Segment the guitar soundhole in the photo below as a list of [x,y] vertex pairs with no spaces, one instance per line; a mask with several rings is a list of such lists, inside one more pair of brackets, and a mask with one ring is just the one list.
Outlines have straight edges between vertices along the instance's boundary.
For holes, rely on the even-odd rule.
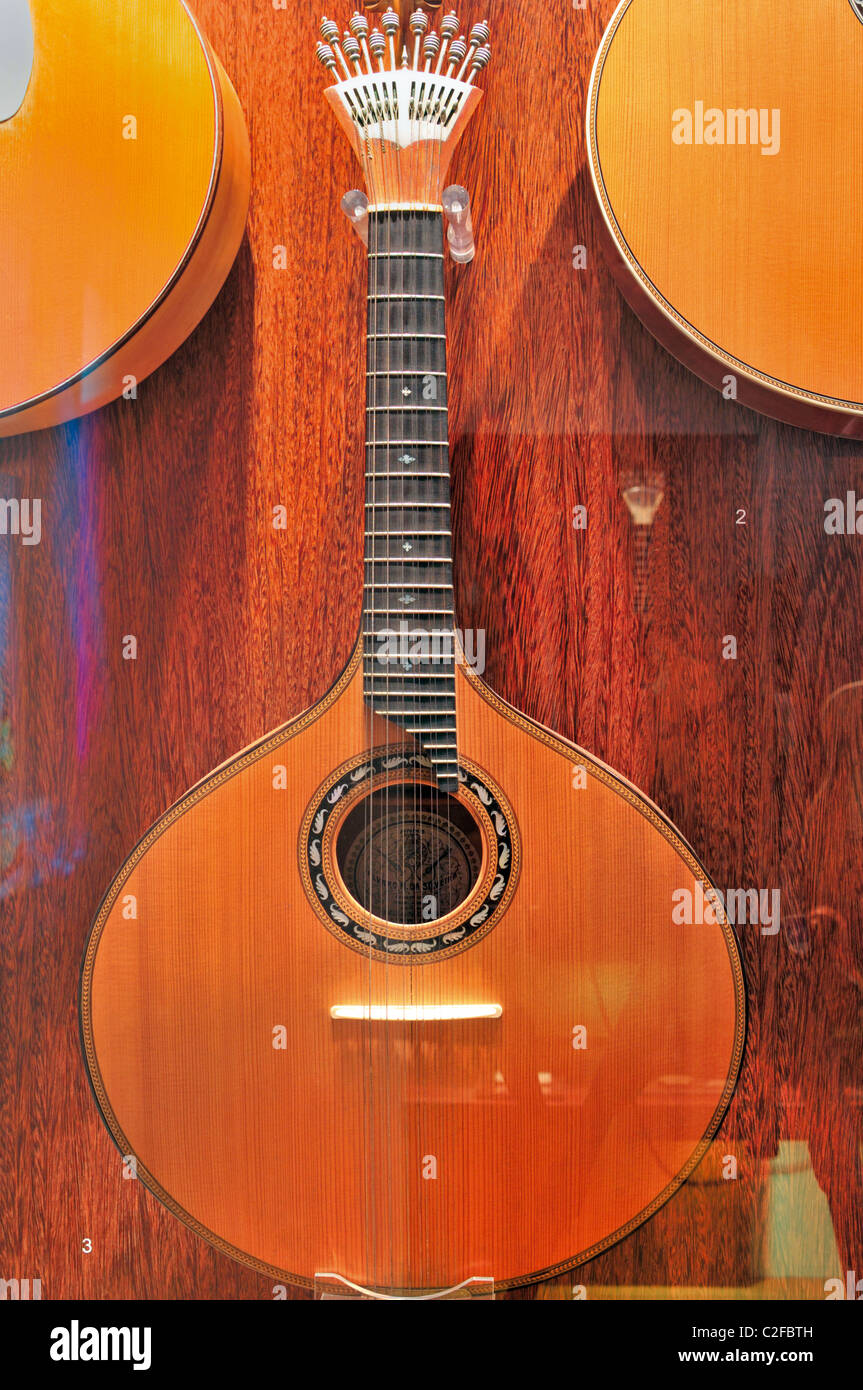
[[378,788],[362,799],[347,814],[336,838],[335,852],[340,874],[349,893],[371,915],[394,924],[409,925],[430,923],[456,910],[468,897],[478,882],[482,864],[482,832],[467,807],[455,797],[423,783],[397,783]]

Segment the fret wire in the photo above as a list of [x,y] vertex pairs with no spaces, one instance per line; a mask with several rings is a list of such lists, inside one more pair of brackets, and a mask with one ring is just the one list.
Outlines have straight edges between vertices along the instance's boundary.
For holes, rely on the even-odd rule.
[[367,333],[367,340],[372,341],[393,341],[406,339],[411,341],[420,340],[438,340],[445,341],[446,334],[401,333],[387,334]]
[[[422,711],[412,709],[408,707],[399,706],[391,704],[392,695],[381,696],[377,698],[386,700],[384,711],[378,711],[385,713],[388,717],[393,716],[407,716],[412,718],[419,715]],[[422,730],[412,728],[410,732],[422,732]],[[374,704],[374,697],[369,696],[370,701]],[[445,712],[455,714],[455,709]]]
[[[407,730],[414,734],[424,734],[451,733],[454,744],[456,732],[455,727],[451,730],[444,730],[439,728],[427,727],[423,727],[412,725]],[[458,760],[455,758],[447,759],[434,759],[440,762],[449,762],[456,764]],[[378,712],[385,714],[390,712],[387,706]]]
[[[455,700],[454,689],[434,691],[424,690],[386,691],[365,692],[373,698],[390,698],[394,695],[399,699],[420,701],[438,697],[448,702]],[[412,715],[418,715],[432,712],[417,705],[410,711]],[[446,707],[440,710],[441,715],[448,715],[454,713],[455,709],[447,703]]]
[[378,293],[372,293],[368,298],[368,303],[373,304],[378,304],[385,299],[433,299],[442,304],[443,302],[443,295],[378,295]]
[[429,258],[443,260],[445,256],[441,253],[416,251],[397,251],[393,252],[369,252],[369,259],[420,258]]

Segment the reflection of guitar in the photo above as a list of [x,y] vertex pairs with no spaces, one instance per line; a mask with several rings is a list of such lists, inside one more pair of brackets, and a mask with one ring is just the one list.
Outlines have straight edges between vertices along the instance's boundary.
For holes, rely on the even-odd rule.
[[792,0],[723,0],[720,5],[682,0],[621,0],[603,39],[590,84],[587,124],[589,165],[617,278],[626,297],[660,341],[722,393],[775,417],[832,433],[863,435],[863,259],[860,253],[861,172],[863,165],[863,4],[858,0]]
[[0,325],[4,346],[0,364],[0,435],[11,435],[68,420],[129,391],[179,346],[208,308],[228,272],[242,237],[248,201],[249,151],[243,115],[229,81],[185,4],[178,0],[125,0],[119,5],[90,0],[6,0],[0,11],[0,228],[4,271],[0,284]]
[[458,656],[472,644],[453,644],[442,211],[451,150],[480,98],[473,82],[488,58],[483,24],[462,42],[445,15],[438,34],[408,35],[408,57],[395,42],[398,18],[383,14],[383,35],[355,16],[348,39],[326,24],[319,55],[332,74],[327,95],[362,162],[369,193],[365,588],[360,640],[351,661],[319,704],[216,770],[172,808],[134,850],[107,893],[94,924],[83,970],[82,1029],[93,1088],[117,1144],[138,1158],[138,1175],[181,1219],[224,1251],[262,1271],[307,1285],[326,1273],[377,1291],[438,1290],[475,1277],[510,1286],[570,1267],[628,1233],[674,1192],[702,1156],[732,1093],[743,1043],[742,981],[735,939],[724,921],[680,928],[673,920],[673,894],[699,891],[705,874],[681,836],[652,804],[603,764],[506,705]]

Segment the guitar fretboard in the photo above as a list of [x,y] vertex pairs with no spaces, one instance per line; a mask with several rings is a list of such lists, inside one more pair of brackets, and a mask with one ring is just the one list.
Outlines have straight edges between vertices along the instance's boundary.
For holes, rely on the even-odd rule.
[[454,655],[442,218],[439,212],[381,211],[369,215],[364,633],[364,688],[366,701],[373,709],[415,736],[431,761],[441,790],[454,790],[457,785]]

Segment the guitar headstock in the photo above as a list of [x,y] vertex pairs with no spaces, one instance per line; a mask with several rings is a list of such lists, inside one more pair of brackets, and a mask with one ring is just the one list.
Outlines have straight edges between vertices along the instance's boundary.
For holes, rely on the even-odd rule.
[[363,167],[371,207],[440,207],[447,169],[457,141],[481,97],[474,81],[490,60],[489,29],[485,21],[474,25],[467,39],[459,33],[460,23],[454,12],[445,15],[435,30],[425,10],[417,7],[406,22],[391,5],[380,16],[380,27],[372,27],[366,14],[353,13],[348,31],[341,35],[335,22],[324,17],[316,56],[335,81],[325,92]]

